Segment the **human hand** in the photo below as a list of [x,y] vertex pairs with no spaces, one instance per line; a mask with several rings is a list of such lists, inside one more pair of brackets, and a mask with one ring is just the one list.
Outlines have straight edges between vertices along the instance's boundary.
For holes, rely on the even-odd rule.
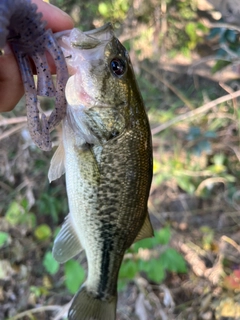
[[[6,47],[5,54],[0,57],[0,112],[11,111],[15,106],[23,95],[24,91],[20,73],[18,67],[16,60],[14,56],[9,47]],[[43,13],[43,20],[47,21],[46,29],[50,28],[54,32],[62,31],[73,28],[73,21],[67,14],[56,7],[40,0],[32,0],[38,7],[38,11]],[[49,64],[52,72],[55,72],[54,65],[49,58]]]

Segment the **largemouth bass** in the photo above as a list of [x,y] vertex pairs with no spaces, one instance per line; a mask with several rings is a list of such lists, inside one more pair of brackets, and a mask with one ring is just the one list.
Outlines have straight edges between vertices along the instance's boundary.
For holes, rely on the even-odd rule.
[[60,41],[65,55],[71,76],[68,81],[66,89],[66,96],[68,103],[66,117],[63,122],[63,145],[59,146],[52,160],[49,173],[49,180],[57,179],[65,170],[68,199],[70,211],[54,243],[53,254],[58,262],[63,263],[76,255],[84,248],[88,263],[88,275],[86,280],[75,297],[69,311],[69,320],[91,320],[116,320],[117,288],[118,273],[126,249],[130,247],[132,243],[143,238],[152,236],[153,232],[148,213],[147,204],[152,177],[152,150],[150,129],[142,98],[137,85],[131,63],[127,51],[114,35],[111,24],[107,24],[101,28],[85,33],[75,29]]

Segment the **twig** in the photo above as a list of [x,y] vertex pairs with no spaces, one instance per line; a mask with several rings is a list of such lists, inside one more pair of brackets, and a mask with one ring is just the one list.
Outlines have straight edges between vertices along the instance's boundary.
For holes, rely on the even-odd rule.
[[14,190],[5,183],[1,181],[0,182],[0,186],[1,188],[6,190],[6,191],[10,193],[11,192]]
[[4,126],[14,124],[25,122],[27,122],[27,117],[25,116],[21,116],[23,117],[7,118],[1,117],[0,124],[0,126]]
[[9,319],[12,320],[16,320],[24,317],[25,316],[29,316],[30,318],[30,314],[35,313],[43,312],[48,311],[56,311],[61,309],[62,307],[57,305],[54,305],[50,306],[44,306],[36,308],[31,309],[18,314],[15,316]]
[[236,250],[240,252],[240,245],[237,244],[234,240],[230,238],[225,235],[224,234],[221,238],[222,240],[232,245]]
[[194,109],[194,107],[190,101],[172,84],[170,84],[167,80],[163,78],[158,74],[156,72],[149,69],[146,66],[142,65],[141,68],[148,73],[152,75],[158,80],[168,87],[175,95],[179,97],[180,101],[181,99],[187,107],[192,110]]
[[[206,63],[213,60],[218,61],[218,60],[222,60],[222,59],[217,57],[214,55],[211,55],[204,57],[195,62],[192,63],[188,68],[188,69],[187,73],[191,75],[196,67],[204,63]],[[227,59],[226,61],[228,61]]]
[[[27,122],[27,118],[26,116],[10,118],[6,118],[2,116],[0,118],[0,126],[4,126],[14,124],[25,122]],[[52,110],[49,110],[45,112],[45,113],[47,117],[50,116]]]
[[230,50],[228,46],[224,43],[223,43],[221,44],[220,44],[219,48],[224,50],[229,55],[230,59],[231,62],[235,61],[239,61],[239,55],[234,52],[235,51]]
[[204,187],[206,187],[208,185],[218,183],[223,183],[225,186],[226,180],[227,179],[220,177],[212,177],[207,179],[206,179],[200,183],[195,193],[197,194],[195,195],[200,195],[200,194]]
[[168,121],[153,129],[152,130],[152,134],[154,135],[177,123],[184,120],[188,120],[202,113],[204,113],[208,111],[212,108],[219,104],[238,97],[240,96],[240,90],[239,90],[235,92],[221,97],[209,102],[202,106],[194,110],[192,110],[184,114],[180,115],[169,121]]
[[25,127],[26,124],[25,123],[23,124],[19,124],[19,125],[12,128],[6,131],[0,136],[0,140],[2,140],[8,137],[16,132],[20,130],[24,127]]
[[65,313],[67,313],[72,303],[73,299],[68,303],[66,304],[62,307],[61,308],[59,311],[52,320],[59,320],[64,317]]
[[206,23],[205,21],[205,25],[209,28],[224,28],[240,32],[240,27],[238,27],[238,26],[226,23]]

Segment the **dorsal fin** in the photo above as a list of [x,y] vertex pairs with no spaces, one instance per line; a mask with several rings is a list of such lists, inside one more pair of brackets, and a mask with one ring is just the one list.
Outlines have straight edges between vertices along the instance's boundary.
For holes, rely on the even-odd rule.
[[143,225],[140,231],[134,241],[135,242],[136,242],[145,238],[153,237],[154,235],[153,228],[150,221],[149,213],[147,211],[147,214]]

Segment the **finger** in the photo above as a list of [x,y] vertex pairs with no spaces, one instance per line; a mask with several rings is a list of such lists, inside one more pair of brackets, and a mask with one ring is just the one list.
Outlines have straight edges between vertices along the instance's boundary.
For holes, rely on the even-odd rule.
[[[14,57],[10,50],[6,55],[0,57],[0,112],[8,111],[12,110],[18,102],[23,95],[24,91],[20,73],[18,67],[17,63]],[[44,2],[41,0],[33,0],[32,2],[38,6],[38,11],[43,13],[43,17],[42,19],[47,21],[46,28],[51,28],[55,32],[73,28],[73,22],[71,18],[65,13],[58,8],[54,6]],[[51,72],[55,73],[55,65],[52,58],[48,55],[47,55],[51,71]]]
[[12,110],[16,105],[23,95],[24,93],[23,85],[17,63],[14,56],[12,54],[8,54],[0,57],[0,71],[1,69],[0,76],[0,111],[4,112]]
[[46,29],[50,28],[51,29],[55,32],[71,29],[74,27],[73,21],[70,16],[58,8],[52,5],[41,0],[32,0],[32,2],[36,4],[38,6],[38,10],[37,11],[42,13],[43,15],[43,20],[47,21],[47,24]]

